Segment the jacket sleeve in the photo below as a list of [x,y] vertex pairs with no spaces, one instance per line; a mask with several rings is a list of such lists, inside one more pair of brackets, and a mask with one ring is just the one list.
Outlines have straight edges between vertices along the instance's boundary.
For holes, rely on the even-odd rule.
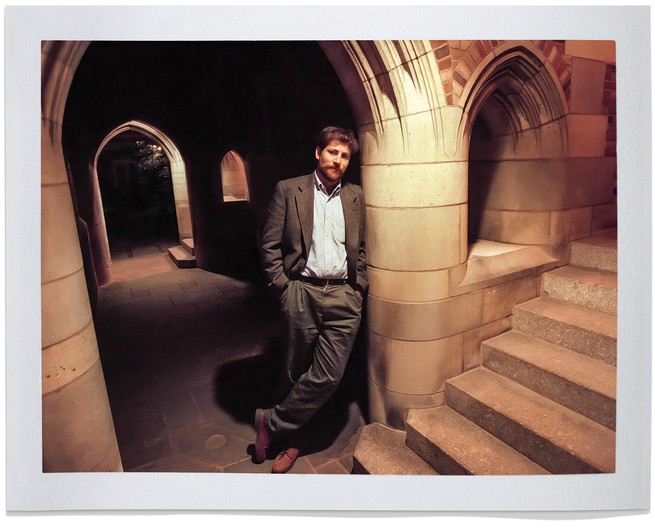
[[366,222],[366,207],[363,192],[360,187],[360,203],[361,207],[360,214],[360,224],[359,228],[360,234],[359,233],[360,244],[357,263],[357,279],[356,283],[361,287],[362,291],[366,291],[368,287],[366,251],[366,244],[365,240],[366,232],[365,226]]
[[267,218],[262,236],[262,258],[269,286],[273,288],[279,297],[286,287],[290,279],[284,273],[282,249],[284,229],[287,207],[281,183],[278,183],[275,190],[273,197],[268,209]]

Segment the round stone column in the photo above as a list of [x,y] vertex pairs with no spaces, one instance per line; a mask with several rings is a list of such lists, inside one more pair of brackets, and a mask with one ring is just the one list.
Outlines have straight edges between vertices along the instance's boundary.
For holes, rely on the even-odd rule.
[[84,43],[46,43],[42,47],[42,182],[41,186],[42,342],[42,406],[43,472],[123,471],[96,340],[71,196],[61,144],[63,109],[74,71],[85,49]]
[[[467,195],[468,165],[454,148],[449,157],[443,148],[453,142],[444,142],[444,136],[433,127],[435,112],[430,110],[384,124],[384,136],[360,129],[365,159],[361,173],[367,206],[367,248],[369,279],[368,314],[368,364],[370,420],[403,429],[407,409],[432,407],[443,403],[445,380],[462,372],[463,331],[479,326],[481,299],[471,296],[450,297],[451,274],[467,260]],[[450,115],[456,133],[462,111]]]

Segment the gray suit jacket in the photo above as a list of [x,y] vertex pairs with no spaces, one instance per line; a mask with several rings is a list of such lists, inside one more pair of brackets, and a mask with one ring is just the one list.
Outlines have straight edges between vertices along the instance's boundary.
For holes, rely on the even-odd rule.
[[[277,184],[273,198],[269,207],[267,220],[262,237],[262,254],[269,285],[280,295],[291,278],[298,275],[305,268],[312,240],[314,191],[314,178],[313,174],[281,181]],[[348,282],[353,288],[358,285],[365,291],[368,285],[366,270],[365,239],[365,207],[362,187],[343,181],[340,196],[344,214],[346,247],[348,274]]]

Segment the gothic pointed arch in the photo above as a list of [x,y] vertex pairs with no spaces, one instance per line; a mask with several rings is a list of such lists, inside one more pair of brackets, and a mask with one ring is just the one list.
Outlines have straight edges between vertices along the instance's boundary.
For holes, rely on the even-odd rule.
[[223,157],[220,164],[222,193],[224,202],[246,201],[250,201],[250,194],[248,178],[245,162],[242,156],[236,150],[229,150]]
[[161,145],[169,161],[173,186],[173,190],[178,228],[180,240],[193,237],[188,196],[185,165],[181,153],[171,138],[162,131],[150,124],[137,120],[131,120],[118,126],[108,133],[100,144],[96,152],[93,164],[94,170],[94,180],[97,180],[97,165],[100,154],[109,141],[124,132],[131,131],[139,133],[151,139]]

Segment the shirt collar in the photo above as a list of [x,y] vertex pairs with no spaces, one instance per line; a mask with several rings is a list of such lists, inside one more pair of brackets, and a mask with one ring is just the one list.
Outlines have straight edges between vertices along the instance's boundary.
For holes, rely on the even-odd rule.
[[316,189],[324,194],[329,197],[336,196],[340,194],[341,186],[341,179],[330,195],[328,191],[318,176],[316,169],[314,172],[314,182]]

